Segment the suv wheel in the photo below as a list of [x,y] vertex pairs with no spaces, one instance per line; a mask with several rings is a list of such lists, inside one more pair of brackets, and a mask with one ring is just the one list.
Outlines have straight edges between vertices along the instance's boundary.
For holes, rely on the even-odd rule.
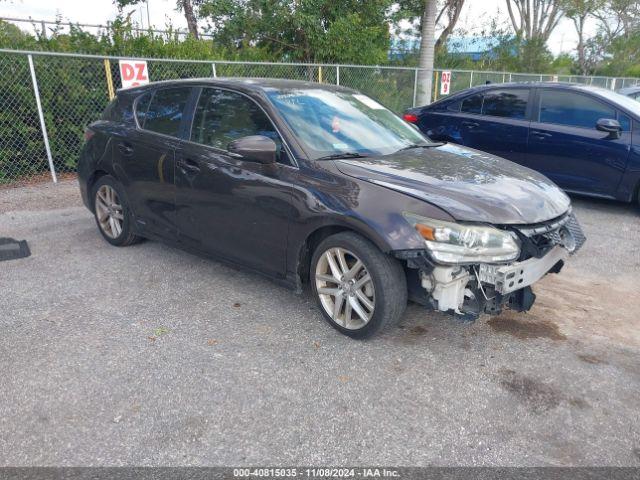
[[102,176],[96,183],[93,190],[94,208],[94,215],[101,234],[110,244],[117,246],[127,246],[136,243],[142,239],[131,232],[132,216],[127,203],[122,186],[111,176]]
[[344,232],[329,237],[320,243],[313,255],[310,272],[312,289],[325,319],[335,328],[345,335],[356,338],[365,338],[371,336],[386,326],[395,324],[403,315],[407,302],[407,290],[405,274],[399,261],[382,252],[368,240],[352,232]]

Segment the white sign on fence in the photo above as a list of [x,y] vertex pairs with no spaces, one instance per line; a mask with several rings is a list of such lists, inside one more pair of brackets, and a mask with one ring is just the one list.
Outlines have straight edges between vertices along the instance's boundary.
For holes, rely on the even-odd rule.
[[441,89],[440,91],[441,95],[447,95],[450,93],[451,71],[442,71],[441,76]]
[[124,89],[147,84],[149,83],[149,77],[148,73],[147,62],[142,60],[119,60],[119,65],[122,87]]

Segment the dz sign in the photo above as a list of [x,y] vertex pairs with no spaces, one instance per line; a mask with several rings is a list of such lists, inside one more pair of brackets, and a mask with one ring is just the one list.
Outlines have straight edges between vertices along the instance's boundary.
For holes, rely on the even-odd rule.
[[131,60],[119,60],[119,66],[122,85],[123,89],[129,88],[150,83],[149,82],[149,78],[147,66],[147,61]]
[[451,72],[449,71],[442,71],[441,76],[441,89],[440,91],[441,95],[448,95],[450,92]]

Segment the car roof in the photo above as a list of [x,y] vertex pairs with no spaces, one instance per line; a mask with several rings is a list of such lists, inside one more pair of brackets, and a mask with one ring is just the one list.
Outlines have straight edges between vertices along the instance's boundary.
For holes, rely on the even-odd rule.
[[234,88],[246,92],[258,92],[277,91],[298,90],[321,89],[329,91],[354,92],[354,90],[345,87],[329,84],[312,82],[297,80],[266,78],[234,77],[205,77],[203,78],[177,79],[153,82],[146,85],[127,89],[121,89],[117,92],[124,92],[134,94],[141,93],[149,89],[158,87],[196,85],[202,85],[204,84],[212,86]]
[[[564,89],[589,92],[595,94],[604,90],[609,91],[600,87],[566,82],[543,82],[538,81],[534,82],[519,82],[493,83],[472,87],[455,93],[449,96],[440,99],[424,107],[429,107],[436,106],[449,101],[456,101],[461,97],[476,93],[480,93],[490,89],[505,88],[560,88]],[[414,107],[417,108],[425,108],[423,107]]]
[[640,86],[630,86],[632,87],[627,87],[617,90],[618,93],[623,94],[627,94],[640,92]]

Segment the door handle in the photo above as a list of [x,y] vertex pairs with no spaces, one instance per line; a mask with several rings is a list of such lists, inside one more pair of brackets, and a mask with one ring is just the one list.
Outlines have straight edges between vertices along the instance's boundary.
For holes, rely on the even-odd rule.
[[467,127],[470,128],[474,128],[479,126],[479,124],[475,122],[468,121],[464,121],[463,120],[462,125]]
[[531,131],[531,134],[534,136],[541,138],[547,138],[552,137],[552,134],[546,132],[538,131]]
[[197,173],[201,170],[200,169],[199,165],[194,161],[189,159],[182,159],[178,161],[178,167],[185,173],[189,172],[193,173]]
[[133,147],[130,144],[126,143],[119,143],[118,146],[119,151],[125,156],[132,156],[134,151]]

